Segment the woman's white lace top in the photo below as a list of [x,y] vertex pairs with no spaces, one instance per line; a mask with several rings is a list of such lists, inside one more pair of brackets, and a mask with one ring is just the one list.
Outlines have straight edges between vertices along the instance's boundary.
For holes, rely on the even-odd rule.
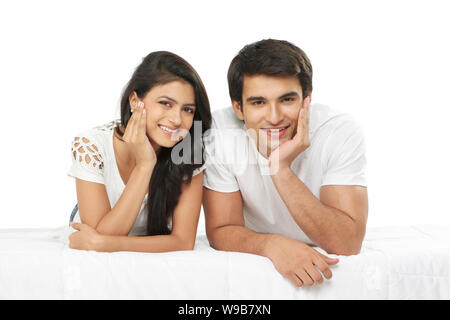
[[[72,164],[68,172],[69,176],[75,178],[96,183],[104,184],[110,203],[112,209],[116,203],[124,190],[125,186],[120,175],[116,161],[113,145],[113,138],[114,128],[120,125],[120,120],[114,120],[109,123],[81,132],[74,137],[71,150]],[[144,199],[138,216],[133,227],[128,235],[146,235],[147,223],[147,194]],[[205,166],[202,166],[194,171],[193,176],[204,170]],[[79,212],[73,220],[80,222]]]

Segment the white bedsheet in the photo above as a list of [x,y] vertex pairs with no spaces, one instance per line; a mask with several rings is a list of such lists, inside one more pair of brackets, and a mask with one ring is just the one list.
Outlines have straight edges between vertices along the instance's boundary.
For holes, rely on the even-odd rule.
[[361,254],[349,257],[339,256],[341,263],[332,267],[333,278],[318,286],[297,288],[279,274],[267,258],[254,255],[230,252],[221,252],[210,248],[204,235],[199,234],[194,251],[163,253],[138,253],[130,252],[102,253],[69,249],[67,237],[71,229],[64,227],[53,229],[0,229],[0,299],[450,299],[450,228],[434,226],[413,226],[409,227],[368,228]]

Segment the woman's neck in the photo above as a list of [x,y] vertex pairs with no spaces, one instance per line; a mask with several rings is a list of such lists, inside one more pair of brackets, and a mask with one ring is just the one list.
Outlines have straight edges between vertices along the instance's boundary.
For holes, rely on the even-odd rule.
[[[123,137],[121,137],[115,132],[114,131],[114,136],[117,142],[116,147],[117,145],[117,150],[114,150],[116,151],[118,160],[127,167],[127,168],[132,169],[136,166],[136,161],[135,157],[131,151],[130,153],[130,151],[126,144],[123,140]],[[152,147],[155,151],[156,155],[160,154],[161,148],[161,147],[149,138]],[[121,133],[124,133],[124,130],[121,126],[120,129]]]

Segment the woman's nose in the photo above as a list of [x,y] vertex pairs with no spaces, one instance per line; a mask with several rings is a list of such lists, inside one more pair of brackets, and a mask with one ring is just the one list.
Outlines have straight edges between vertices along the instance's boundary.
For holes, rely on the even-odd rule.
[[169,121],[174,125],[172,126],[179,127],[181,124],[181,111],[176,108],[172,108],[172,109],[169,116]]

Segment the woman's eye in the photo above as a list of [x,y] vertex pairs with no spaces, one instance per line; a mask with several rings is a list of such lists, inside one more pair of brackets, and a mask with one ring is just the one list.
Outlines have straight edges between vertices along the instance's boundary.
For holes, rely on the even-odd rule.
[[170,107],[171,107],[171,103],[167,101],[160,101],[159,103],[165,106]]
[[185,107],[184,110],[185,111],[189,113],[193,113],[191,114],[195,113],[195,110],[193,108]]

